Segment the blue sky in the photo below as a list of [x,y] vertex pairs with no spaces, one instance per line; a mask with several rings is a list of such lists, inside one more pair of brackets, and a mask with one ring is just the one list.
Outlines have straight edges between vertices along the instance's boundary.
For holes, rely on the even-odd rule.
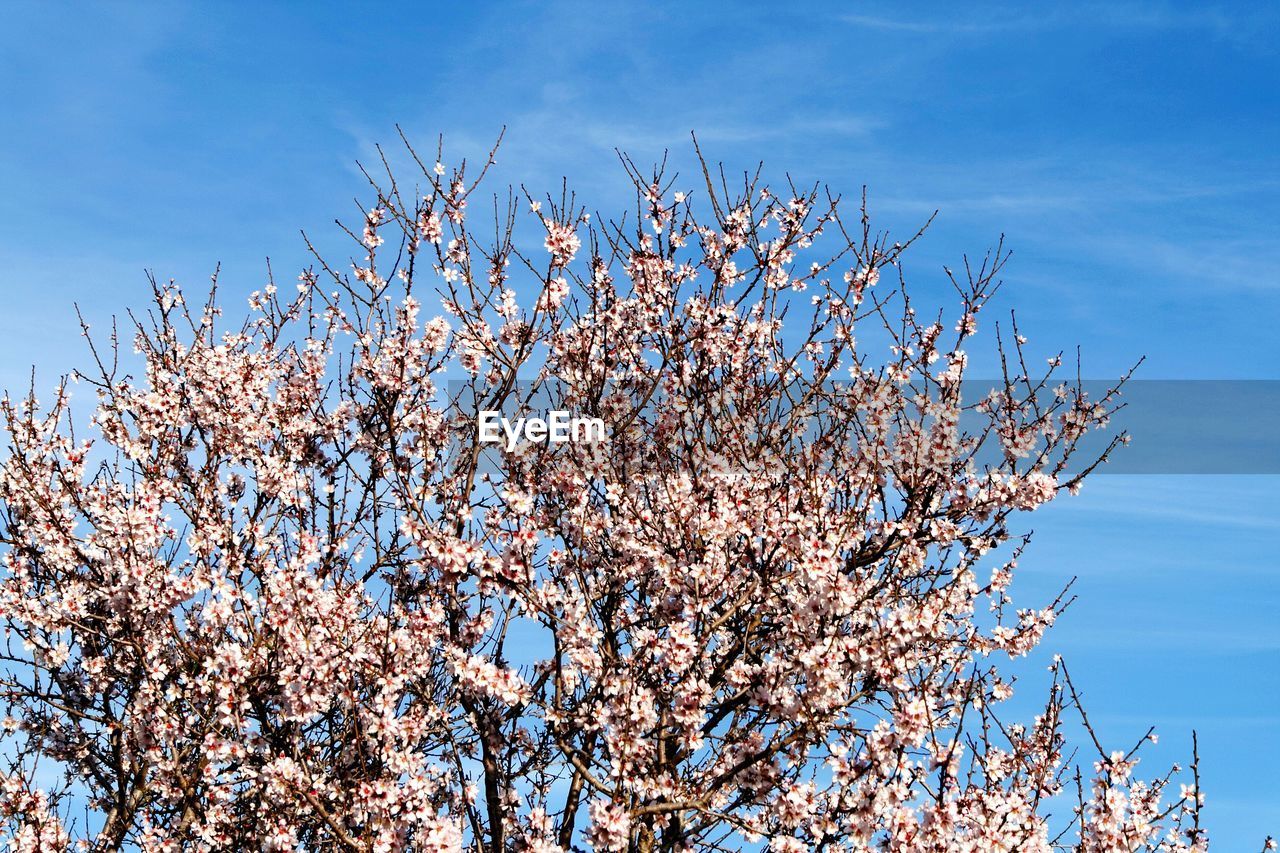
[[[23,385],[34,363],[43,387],[84,358],[70,307],[77,301],[94,324],[146,299],[145,268],[199,287],[220,261],[229,299],[262,285],[266,255],[281,272],[304,263],[299,228],[340,247],[331,219],[349,215],[364,185],[353,164],[395,138],[395,122],[426,146],[444,132],[448,151],[478,156],[506,124],[499,179],[555,190],[562,175],[602,210],[623,197],[615,147],[646,163],[670,148],[677,164],[689,162],[688,132],[696,129],[708,155],[741,169],[764,158],[771,168],[854,192],[866,183],[879,222],[905,232],[938,207],[942,214],[907,269],[926,289],[940,284],[938,268],[1005,235],[1014,251],[1004,298],[1037,344],[1083,347],[1087,376],[1109,378],[1145,354],[1145,379],[1274,379],[1280,299],[1280,63],[1275,46],[1280,10],[1273,6],[1146,3],[992,5],[678,3],[612,4],[558,2],[387,6],[361,13],[336,4],[8,4],[0,44],[0,385]],[[1280,828],[1280,651],[1276,476],[1111,476],[1100,478],[1077,499],[1037,516],[1024,590],[1045,590],[1078,573],[1082,599],[1048,642],[1066,653],[1106,733],[1126,742],[1155,722],[1164,736],[1155,757],[1174,757],[1200,728],[1211,826],[1220,849],[1239,849]]]

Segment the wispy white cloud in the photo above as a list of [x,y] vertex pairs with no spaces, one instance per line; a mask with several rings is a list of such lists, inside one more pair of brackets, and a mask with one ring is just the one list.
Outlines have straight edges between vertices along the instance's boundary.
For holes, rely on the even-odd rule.
[[1208,233],[1179,239],[1159,234],[1128,233],[1107,235],[1089,235],[1081,245],[1095,255],[1108,258],[1111,263],[1142,271],[1144,275],[1206,295],[1234,292],[1275,293],[1280,291],[1280,246],[1268,235],[1244,235],[1229,237]]
[[[1207,714],[1195,716],[1165,716],[1160,719],[1160,728],[1166,731],[1174,729],[1237,728],[1280,727],[1280,716],[1265,714],[1261,715],[1225,713],[1226,714]],[[1120,725],[1147,726],[1151,724],[1151,715],[1147,713],[1132,714],[1124,713],[1094,713],[1090,718],[1096,722],[1103,722]]]
[[1175,653],[1221,656],[1275,652],[1280,649],[1280,634],[1269,624],[1241,625],[1233,629],[1225,628],[1220,624],[1193,623],[1174,628],[1137,627],[1133,626],[1115,627],[1091,625],[1088,631],[1060,632],[1054,635],[1051,644],[1066,656],[1073,649],[1103,649],[1126,650],[1126,654],[1137,654],[1142,650],[1159,655]]
[[1165,30],[1184,29],[1203,30],[1216,36],[1245,41],[1258,34],[1260,28],[1274,22],[1274,15],[1266,12],[1245,12],[1212,7],[1180,8],[1164,5],[1124,3],[1086,3],[1046,7],[1034,13],[1002,6],[970,8],[965,17],[943,18],[906,18],[887,15],[857,13],[840,15],[839,20],[856,27],[887,32],[952,36],[977,36],[1002,33],[1043,31],[1075,26],[1122,30]]
[[951,20],[943,21],[919,19],[905,19],[863,14],[840,15],[840,20],[853,26],[882,31],[927,34],[947,34],[952,35],[981,34],[1013,30],[1036,29],[1049,26],[1050,16],[1037,17],[995,18],[983,20]]
[[1064,513],[1122,518],[1142,518],[1149,522],[1190,523],[1202,528],[1251,529],[1261,531],[1280,530],[1280,501],[1276,498],[1280,477],[1273,475],[1230,476],[1210,477],[1194,475],[1132,475],[1094,477],[1087,483],[1081,496],[1054,502],[1045,510],[1049,514]]

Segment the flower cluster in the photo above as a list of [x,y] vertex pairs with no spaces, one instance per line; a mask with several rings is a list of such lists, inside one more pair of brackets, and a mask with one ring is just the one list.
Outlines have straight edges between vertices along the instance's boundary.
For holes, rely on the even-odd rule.
[[[1071,779],[1061,717],[1077,704],[1064,668],[1030,726],[1002,719],[1013,684],[996,669],[1003,657],[1030,654],[1065,603],[1012,609],[1014,520],[1077,487],[1096,459],[1072,461],[1081,434],[1104,427],[1117,400],[1014,375],[987,398],[964,400],[962,380],[1004,258],[999,250],[958,285],[956,321],[923,323],[904,295],[883,288],[905,251],[823,194],[782,197],[751,183],[736,197],[702,199],[633,169],[641,218],[628,226],[595,227],[581,210],[532,207],[547,255],[523,254],[511,220],[485,245],[467,210],[480,176],[444,166],[442,154],[422,171],[420,192],[381,191],[355,231],[359,262],[304,271],[287,300],[272,284],[253,296],[247,320],[223,331],[215,298],[195,310],[177,285],[156,283],[153,318],[135,329],[136,360],[121,352],[81,379],[98,394],[89,441],[73,428],[68,394],[0,402],[9,448],[0,465],[0,618],[6,627],[0,827],[13,850],[202,850],[537,851],[850,850],[1203,850],[1199,787],[1134,779],[1135,753],[1100,755],[1073,825],[1053,825],[1047,804]],[[607,441],[481,446],[474,415],[538,402],[605,421]],[[1025,364],[1020,336],[1005,363]]]

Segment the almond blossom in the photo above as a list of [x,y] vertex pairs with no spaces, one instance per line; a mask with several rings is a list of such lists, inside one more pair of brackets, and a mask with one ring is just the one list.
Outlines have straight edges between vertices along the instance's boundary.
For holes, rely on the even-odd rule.
[[[419,190],[388,180],[353,231],[361,256],[349,267],[317,259],[287,296],[269,285],[236,321],[172,283],[153,282],[154,304],[123,343],[91,339],[90,412],[72,406],[69,389],[0,401],[9,446],[0,464],[0,614],[7,639],[0,679],[0,833],[11,849],[482,851],[1097,851],[1203,851],[1198,773],[1139,778],[1137,750],[1072,759],[1063,719],[1084,713],[1064,664],[1055,661],[1042,712],[1021,722],[1003,710],[1015,688],[1001,667],[1034,651],[1070,599],[1013,607],[1023,517],[1079,485],[1121,440],[1082,460],[1079,438],[1107,427],[1120,390],[1090,400],[1078,383],[1025,375],[1024,338],[993,344],[1009,369],[991,395],[965,400],[963,380],[1006,255],[999,248],[956,283],[957,304],[916,311],[901,283],[901,259],[915,239],[894,243],[823,191],[775,193],[759,183],[669,194],[673,181],[627,164],[641,217],[603,226],[571,207],[530,203],[528,236],[509,218],[472,222],[481,172],[445,168],[442,155],[420,159]],[[481,445],[476,413],[546,406],[604,420],[605,441]]]

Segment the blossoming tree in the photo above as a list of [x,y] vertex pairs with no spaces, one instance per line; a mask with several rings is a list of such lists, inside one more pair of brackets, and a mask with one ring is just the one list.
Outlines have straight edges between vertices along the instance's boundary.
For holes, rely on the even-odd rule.
[[[292,285],[254,293],[246,320],[227,325],[214,299],[193,306],[178,286],[154,282],[154,307],[134,320],[135,358],[90,337],[96,368],[78,377],[99,399],[88,433],[74,427],[65,385],[48,401],[3,399],[9,446],[0,471],[0,615],[6,631],[0,816],[12,850],[708,851],[713,850],[1202,850],[1195,779],[1136,781],[1134,752],[1097,752],[1080,777],[1065,756],[1063,718],[1079,704],[1060,662],[1041,713],[1019,725],[1000,713],[1013,688],[996,664],[1032,650],[1068,600],[1013,611],[1008,591],[1021,547],[1008,522],[1077,487],[1098,459],[1071,461],[1085,431],[1104,426],[1117,401],[1027,370],[1020,336],[1000,345],[1004,379],[980,399],[962,399],[966,347],[998,282],[1001,252],[954,279],[955,313],[925,318],[913,308],[900,279],[903,249],[821,190],[773,192],[750,178],[735,190],[707,168],[688,194],[625,163],[637,186],[636,207],[617,222],[594,220],[571,198],[514,201],[478,226],[471,215],[484,171],[424,162],[415,188],[379,180],[350,268],[318,260]],[[606,441],[490,447],[477,442],[477,411],[529,407],[535,400],[605,421]]]

